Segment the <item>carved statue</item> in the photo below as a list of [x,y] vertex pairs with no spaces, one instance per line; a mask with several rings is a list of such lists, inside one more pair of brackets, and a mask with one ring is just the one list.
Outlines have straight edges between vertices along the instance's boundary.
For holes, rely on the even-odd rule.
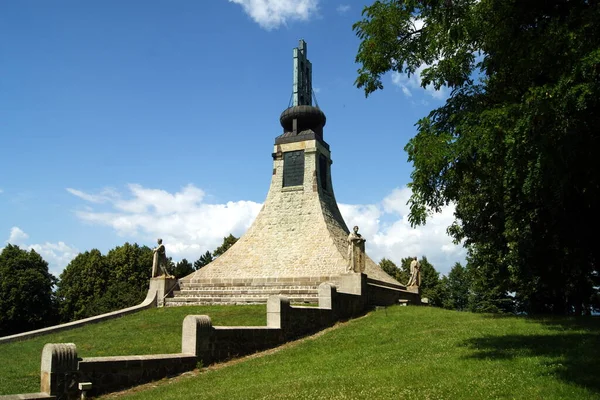
[[[168,260],[167,259],[165,247],[162,243],[162,239],[159,238],[157,241],[158,245],[157,247],[153,249],[153,256],[152,277],[162,276],[161,275],[169,276],[167,269]],[[159,275],[160,271],[163,274]]]
[[365,240],[358,232],[358,226],[354,226],[353,230],[348,236],[348,261],[347,272],[353,272],[360,273],[364,272],[366,264],[365,261]]
[[420,268],[420,264],[418,261],[417,257],[413,257],[415,258],[411,261],[410,267],[410,271],[411,275],[409,280],[406,286],[408,287],[415,286],[420,286],[421,280]]

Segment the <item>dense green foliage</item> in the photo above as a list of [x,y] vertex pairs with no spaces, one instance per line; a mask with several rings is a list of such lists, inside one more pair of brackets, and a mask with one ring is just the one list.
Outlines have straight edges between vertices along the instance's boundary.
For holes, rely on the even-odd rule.
[[395,306],[373,312],[364,318],[352,320],[319,336],[289,345],[276,352],[216,369],[207,369],[196,375],[158,382],[123,396],[127,399],[156,399],[160,400],[189,398],[216,399],[377,399],[592,399],[600,397],[600,385],[596,372],[600,367],[600,320],[567,318],[533,319],[514,317],[494,317],[487,314],[460,313],[429,307],[405,307]]
[[380,262],[379,261],[379,265],[383,270],[385,272],[392,277],[400,281],[398,278],[398,273],[400,272],[396,264],[392,261],[386,258],[382,258]]
[[148,283],[151,273],[153,253],[149,247],[126,243],[111,250],[104,257],[97,248],[80,254],[68,264],[60,276],[57,292],[61,317],[63,321],[75,320],[92,316],[135,305],[142,301],[148,289]]
[[8,244],[0,254],[0,336],[8,335],[45,326],[56,321],[56,305],[52,290],[56,278],[48,272],[48,263],[44,261],[40,255],[33,250],[28,252],[14,245]]
[[195,270],[192,264],[187,259],[183,258],[180,262],[176,263],[175,267],[173,270],[173,275],[178,279],[179,279],[188,275],[194,272]]
[[223,238],[223,242],[218,248],[214,250],[212,255],[215,259],[216,258],[224,253],[232,246],[236,243],[239,238],[236,237],[231,234],[228,236]]
[[381,78],[388,70],[413,75],[422,64],[428,66],[421,74],[422,86],[449,87],[451,93],[445,104],[417,122],[418,134],[405,146],[413,165],[409,220],[414,224],[423,224],[429,212],[438,210],[453,201],[456,221],[448,230],[455,240],[466,244],[474,303],[479,311],[523,311],[531,313],[581,314],[600,307],[598,292],[600,251],[595,235],[588,233],[600,224],[600,214],[594,211],[600,201],[600,164],[596,159],[600,149],[600,6],[597,1],[435,0],[386,0],[376,2],[363,10],[363,19],[353,26],[361,42],[356,61],[361,64],[356,83],[367,95],[383,87]]
[[88,310],[88,306],[96,299],[100,298],[104,292],[107,285],[109,271],[104,257],[98,249],[93,250],[78,254],[67,266],[60,275],[60,279],[58,283],[57,295],[59,303],[61,317],[65,321],[84,318],[92,315]]
[[195,270],[197,270],[203,267],[213,261],[213,257],[210,251],[206,251],[206,253],[205,253],[199,257],[199,259],[194,262],[194,266]]
[[12,361],[0,363],[0,395],[40,391],[40,358],[43,347],[46,343],[76,343],[79,357],[85,357],[177,353],[181,351],[181,332],[183,319],[188,315],[209,315],[214,326],[264,326],[266,322],[266,307],[262,305],[245,305],[243,306],[197,306],[175,307],[145,310],[131,315],[62,332],[49,334],[27,340],[0,345],[1,360]]
[[450,271],[447,277],[443,277],[441,284],[444,288],[443,301],[443,307],[446,308],[461,311],[467,310],[469,306],[469,299],[471,280],[466,268],[459,263],[456,263]]

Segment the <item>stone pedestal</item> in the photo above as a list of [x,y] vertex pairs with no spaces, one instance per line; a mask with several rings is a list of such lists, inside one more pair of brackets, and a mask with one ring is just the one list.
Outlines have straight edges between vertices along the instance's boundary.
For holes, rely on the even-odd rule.
[[367,291],[367,275],[363,273],[348,273],[340,275],[340,282],[338,292],[352,294],[361,296],[362,295],[366,295]]
[[420,294],[420,287],[415,285],[416,286],[407,286],[405,290],[413,293]]
[[172,276],[164,276],[155,277],[150,279],[150,284],[149,293],[156,292],[157,307],[163,307],[165,303],[165,297],[172,292],[172,290],[176,287],[178,283],[176,278]]

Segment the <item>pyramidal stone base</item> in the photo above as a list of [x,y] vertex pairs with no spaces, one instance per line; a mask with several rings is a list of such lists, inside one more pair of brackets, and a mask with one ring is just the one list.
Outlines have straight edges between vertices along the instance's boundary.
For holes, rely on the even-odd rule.
[[[347,272],[347,239],[349,231],[338,209],[333,190],[330,171],[331,159],[328,145],[317,138],[289,143],[276,143],[273,155],[274,165],[270,188],[263,207],[251,227],[230,249],[208,265],[180,280],[180,288],[172,299],[167,299],[167,305],[218,303],[265,303],[269,295],[280,294],[288,296],[292,301],[317,303],[317,286],[324,281],[336,283],[340,275]],[[371,281],[380,281],[399,287],[399,283],[387,274],[367,255],[365,272]],[[294,178],[296,185],[287,185],[290,175]],[[296,157],[295,164],[290,159],[289,152]]]

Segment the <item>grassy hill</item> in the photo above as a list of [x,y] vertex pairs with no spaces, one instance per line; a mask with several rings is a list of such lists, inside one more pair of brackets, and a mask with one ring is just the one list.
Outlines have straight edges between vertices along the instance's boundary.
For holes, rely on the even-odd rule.
[[[121,397],[128,399],[182,399],[186,398],[221,399],[323,399],[596,399],[600,398],[600,319],[502,317],[449,311],[424,307],[392,307],[372,312],[365,317],[347,322],[321,335],[298,342],[278,352],[215,369],[204,370],[194,376],[180,378],[175,381],[163,380]],[[134,335],[142,338],[136,352],[142,354],[162,349],[166,352],[178,352],[183,315],[209,312],[216,324],[238,325],[236,318],[248,318],[248,324],[264,324],[264,308],[243,307],[215,307],[212,311],[205,308],[200,313],[187,307],[155,310],[99,325],[121,322],[130,327],[141,324]],[[77,344],[83,356],[132,353],[127,349],[116,352],[109,336],[115,327],[98,332],[83,333],[79,338],[67,338]],[[2,366],[0,370],[0,386],[4,386],[8,367]],[[36,388],[38,380],[40,348],[36,355]],[[7,356],[6,350],[15,344],[0,346],[2,358]],[[141,352],[147,342],[154,350]],[[217,317],[217,313],[229,312],[229,317]],[[86,335],[92,335],[96,340],[84,340]],[[10,359],[21,361],[16,352]]]
[[172,382],[165,381],[154,388],[122,397],[126,399],[178,399],[191,398],[214,399],[534,399],[600,399],[600,319],[532,319],[463,313],[423,307],[392,307],[385,310],[378,310],[363,318],[351,321],[316,338],[303,341],[282,351],[259,358],[255,358],[220,369],[204,371],[195,376]]
[[266,306],[206,306],[151,309],[124,317],[63,332],[43,336],[15,343],[0,344],[0,395],[31,392],[38,392],[40,383],[40,363],[43,346],[47,343],[76,343],[79,357],[130,355],[138,355],[158,353],[177,353],[181,351],[181,334],[183,318],[189,314],[210,315],[214,325],[266,325]]

